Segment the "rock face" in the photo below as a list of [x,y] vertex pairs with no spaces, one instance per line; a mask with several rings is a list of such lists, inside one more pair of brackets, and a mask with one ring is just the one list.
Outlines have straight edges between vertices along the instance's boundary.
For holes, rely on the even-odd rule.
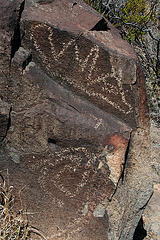
[[2,170],[9,169],[10,179],[17,192],[25,186],[22,198],[28,212],[34,213],[29,218],[30,222],[44,233],[47,239],[64,239],[77,240],[86,239],[131,240],[144,208],[152,193],[152,186],[150,177],[149,158],[150,160],[149,121],[143,73],[133,50],[128,43],[121,39],[119,32],[108,22],[92,9],[81,1],[63,0],[38,1],[34,0],[23,1],[17,0],[14,4],[8,0],[1,2],[2,8],[1,22],[5,22],[1,27],[2,34],[0,51],[2,55],[1,62],[1,98],[13,107],[10,113],[10,122],[3,140],[3,147],[1,151],[0,166]]
[[147,205],[144,212],[143,213],[144,228],[147,232],[147,236],[146,236],[145,240],[156,240],[160,239],[160,128],[156,126],[154,122],[152,122],[150,131],[151,133],[151,160],[152,160],[150,164],[151,164],[153,170],[152,173],[153,182],[154,186],[154,190],[153,195],[150,201]]
[[0,127],[1,125],[0,130],[0,144],[2,144],[2,142],[6,136],[8,128],[9,128],[10,122],[10,108],[9,104],[8,104],[5,102],[1,100],[0,101]]

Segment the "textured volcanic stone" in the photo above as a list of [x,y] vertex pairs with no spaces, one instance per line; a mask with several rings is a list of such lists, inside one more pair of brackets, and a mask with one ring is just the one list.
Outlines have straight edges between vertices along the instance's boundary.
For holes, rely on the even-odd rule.
[[67,6],[65,1],[57,1],[50,5],[49,10],[47,6],[39,8],[32,6],[32,11],[29,3],[23,13],[23,17],[25,24],[25,28],[24,46],[32,49],[33,57],[34,62],[38,63],[50,76],[54,80],[75,93],[91,101],[104,110],[111,113],[124,120],[132,126],[136,126],[135,111],[135,89],[134,84],[136,81],[137,58],[132,48],[122,40],[120,36],[109,23],[105,31],[101,31],[91,30],[94,26],[95,21],[100,23],[101,19],[98,15],[91,18],[90,13],[78,4],[73,8],[71,1]]
[[9,104],[1,100],[0,101],[0,145],[5,137],[6,137],[8,128],[10,123],[10,119],[9,121],[10,115],[10,108]]
[[[26,1],[16,1],[15,5],[8,1],[2,4],[3,8],[12,18],[6,18],[6,25],[1,27],[1,31],[8,40],[7,45],[2,42],[1,49],[6,47],[7,51],[2,59],[3,67],[1,74],[1,95],[12,107],[11,116],[11,126],[5,135],[0,164],[2,170],[9,169],[10,179],[14,186],[16,196],[21,188],[27,187],[23,190],[22,198],[27,210],[34,213],[28,217],[31,224],[40,229],[48,239],[93,240],[111,239],[128,240],[133,239],[134,231],[141,217],[142,211],[152,192],[148,163],[149,159],[149,122],[144,79],[142,71],[135,54],[130,45],[121,38],[119,32],[96,12],[83,2],[79,1],[65,0],[43,1],[31,0]],[[9,19],[13,19],[11,27]]]

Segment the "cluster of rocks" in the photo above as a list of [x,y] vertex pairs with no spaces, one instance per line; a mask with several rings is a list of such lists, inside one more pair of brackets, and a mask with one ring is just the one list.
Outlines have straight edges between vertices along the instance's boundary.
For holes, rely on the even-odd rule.
[[118,31],[107,21],[87,5],[79,0],[75,1],[69,0],[31,0],[25,1],[19,0],[13,1],[7,0],[1,2],[0,17],[1,26],[0,51],[1,58],[0,63],[1,90],[0,95],[0,139],[1,143],[0,168],[5,178],[5,170],[9,171],[10,181],[14,187],[16,197],[23,188],[22,198],[26,210],[34,214],[29,215],[29,222],[43,232],[47,239],[93,240],[132,240],[138,223],[142,217],[143,211],[152,194],[152,182],[150,160],[150,125],[147,102],[144,76],[136,55],[130,45],[122,39]]

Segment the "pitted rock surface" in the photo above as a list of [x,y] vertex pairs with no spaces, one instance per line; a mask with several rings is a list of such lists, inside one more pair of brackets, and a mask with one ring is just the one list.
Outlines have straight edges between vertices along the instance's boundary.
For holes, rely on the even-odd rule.
[[152,120],[151,125],[150,133],[151,137],[151,164],[153,171],[152,170],[152,175],[154,187],[153,195],[148,204],[143,214],[144,228],[146,230],[147,234],[145,240],[158,240],[160,237],[160,129]]
[[150,156],[148,151],[149,145],[149,122],[144,77],[136,56],[129,44],[122,39],[118,31],[107,21],[82,1],[63,0],[45,1],[36,0],[18,1],[13,5],[11,1],[2,2],[2,9],[6,12],[5,23],[0,30],[3,35],[2,47],[1,72],[1,97],[10,107],[9,122],[4,132],[3,125],[0,129],[3,133],[0,161],[0,166],[5,178],[5,169],[9,170],[10,180],[13,184],[17,197],[20,189],[23,189],[22,199],[28,211],[33,213],[29,218],[29,222],[43,232],[47,239],[93,240],[108,239],[131,240],[145,205],[152,194],[152,188],[148,164]]

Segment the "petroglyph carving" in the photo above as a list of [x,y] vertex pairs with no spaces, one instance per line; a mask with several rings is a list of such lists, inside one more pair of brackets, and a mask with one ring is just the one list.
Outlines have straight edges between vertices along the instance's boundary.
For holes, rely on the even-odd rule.
[[[34,46],[37,51],[42,58],[46,68],[55,76],[59,76],[63,80],[75,89],[83,93],[84,93],[90,97],[94,97],[102,100],[114,108],[127,115],[133,111],[131,104],[126,100],[126,96],[123,88],[122,79],[122,71],[121,67],[115,68],[113,63],[110,71],[105,73],[100,73],[98,65],[98,61],[100,61],[100,49],[98,45],[93,45],[88,53],[84,56],[81,49],[78,45],[78,38],[71,38],[66,42],[62,41],[59,51],[55,43],[55,34],[53,29],[49,26],[45,24],[33,24],[31,38],[33,41]],[[74,69],[80,74],[80,72],[84,75],[85,81],[77,81],[76,77],[68,76],[65,72],[65,75],[63,76],[53,68],[55,63],[56,64],[61,62],[67,54],[70,54],[70,60],[74,59],[78,65],[78,69]],[[39,33],[42,29],[48,33],[48,39],[45,39],[47,47],[41,47],[41,40],[42,36],[40,37]],[[119,102],[121,102],[121,106],[116,100],[115,102],[113,96],[118,96]],[[47,56],[48,48],[50,48],[51,55],[51,59]],[[95,90],[98,83],[99,83],[99,90],[97,93]],[[113,62],[112,56],[110,56],[110,62]],[[114,85],[111,80],[111,78],[114,78]],[[58,44],[60,45],[58,38]]]
[[[53,161],[50,159],[46,159],[42,160],[36,164],[33,164],[32,167],[33,170],[38,169],[40,173],[38,180],[40,184],[40,185],[45,191],[49,193],[47,189],[48,180],[47,179],[48,176],[50,171],[53,171],[52,178],[53,179],[50,179],[51,184],[52,184],[67,196],[71,198],[75,197],[80,191],[87,183],[91,169],[90,168],[91,162],[95,161],[94,160],[94,154],[89,153],[86,148],[82,147],[78,147],[80,148],[69,148],[63,149],[55,153],[53,157]],[[76,179],[77,174],[81,176],[80,181],[75,183],[74,191],[70,191],[68,182],[70,177],[73,179],[75,178]],[[56,173],[53,172],[56,170]],[[63,205],[63,203],[60,204]]]
[[101,118],[99,119],[96,118],[97,122],[94,128],[96,131],[98,129],[103,122],[103,120]]
[[[42,159],[38,162],[32,163],[31,168],[33,172],[38,171],[39,173],[38,182],[46,194],[50,195],[50,189],[48,183],[52,186],[52,191],[60,191],[63,196],[73,199],[77,198],[77,196],[81,195],[85,188],[89,189],[88,187],[92,185],[92,193],[88,192],[88,198],[90,198],[89,195],[96,194],[95,192],[99,191],[98,187],[97,187],[99,176],[104,175],[104,184],[110,179],[109,172],[105,170],[107,168],[105,156],[103,160],[98,153],[94,153],[89,151],[84,147],[69,147],[56,152],[52,156],[47,159]],[[64,206],[63,199],[60,197],[53,199],[53,200],[60,208]],[[97,202],[103,200],[104,196],[97,194]],[[90,181],[91,174],[93,177],[92,181]],[[102,161],[103,161],[101,168],[99,167]]]

